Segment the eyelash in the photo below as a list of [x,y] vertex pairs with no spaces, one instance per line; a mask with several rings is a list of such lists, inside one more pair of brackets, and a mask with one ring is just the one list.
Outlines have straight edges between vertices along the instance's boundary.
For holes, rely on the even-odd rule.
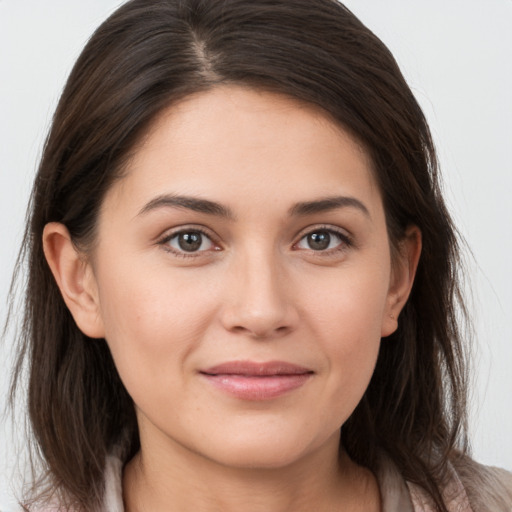
[[[170,241],[182,234],[191,233],[198,233],[207,238],[211,242],[214,247],[213,251],[223,250],[219,246],[219,244],[209,231],[199,226],[191,226],[189,227],[183,227],[170,233],[165,234],[162,238],[157,241],[158,245],[162,246],[164,250],[178,257],[185,258],[196,258],[211,250],[194,251],[176,250],[169,245]],[[321,232],[325,232],[331,235],[335,235],[340,241],[338,246],[328,249],[321,250],[307,249],[316,256],[324,256],[336,255],[340,252],[347,250],[353,246],[353,239],[345,232],[328,225],[318,225],[320,226],[309,227],[301,233],[299,239],[292,246],[294,250],[303,250],[297,247],[300,242],[310,235]]]
[[186,258],[193,258],[204,254],[207,250],[189,252],[182,250],[182,251],[172,248],[169,244],[169,242],[180,235],[188,233],[198,233],[210,240],[214,247],[213,251],[221,250],[217,242],[210,232],[199,226],[191,226],[189,227],[182,227],[175,231],[166,234],[160,239],[157,242],[163,249],[177,257]]
[[313,234],[321,232],[325,232],[331,235],[335,235],[341,242],[335,247],[323,250],[318,250],[310,249],[308,250],[316,256],[322,257],[334,255],[335,256],[344,251],[354,246],[352,237],[346,233],[346,232],[329,225],[317,225],[319,226],[309,227],[300,234],[300,238],[293,246],[295,249],[301,241]]

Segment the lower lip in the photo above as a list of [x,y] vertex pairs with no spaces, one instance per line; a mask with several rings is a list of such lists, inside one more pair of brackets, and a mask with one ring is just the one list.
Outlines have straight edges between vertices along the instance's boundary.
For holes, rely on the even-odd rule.
[[259,401],[274,399],[300,387],[304,385],[312,375],[310,372],[303,374],[278,375],[262,376],[251,376],[228,374],[220,374],[216,375],[202,374],[212,385],[219,389],[240,399],[246,400]]

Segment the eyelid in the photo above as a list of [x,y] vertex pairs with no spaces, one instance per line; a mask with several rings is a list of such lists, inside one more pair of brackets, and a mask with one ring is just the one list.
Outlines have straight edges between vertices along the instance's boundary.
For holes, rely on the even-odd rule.
[[[223,250],[217,236],[209,229],[201,225],[191,224],[189,225],[181,225],[167,230],[156,239],[156,245],[162,246],[162,248],[168,252],[180,257],[199,257],[209,252]],[[176,236],[182,233],[186,233],[188,232],[197,232],[208,238],[213,244],[213,249],[197,251],[193,252],[179,251],[167,244],[169,241]]]
[[[334,234],[341,239],[342,242],[341,247],[332,248],[321,251],[314,251],[313,249],[309,250],[318,254],[327,254],[348,248],[354,245],[353,237],[347,230],[340,227],[328,224],[320,224],[316,225],[311,225],[301,230],[295,238],[296,241],[292,244],[294,249],[307,235],[320,231],[326,231]],[[296,249],[299,250],[308,250],[306,249]]]

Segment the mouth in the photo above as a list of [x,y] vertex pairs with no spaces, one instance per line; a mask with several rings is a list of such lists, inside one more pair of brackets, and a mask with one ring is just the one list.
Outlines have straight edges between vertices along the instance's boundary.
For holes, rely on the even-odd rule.
[[242,361],[232,361],[211,367],[199,372],[208,382],[216,388],[235,397],[243,400],[260,401],[273,399],[302,387],[315,373],[310,369],[290,363],[279,361],[262,362]]

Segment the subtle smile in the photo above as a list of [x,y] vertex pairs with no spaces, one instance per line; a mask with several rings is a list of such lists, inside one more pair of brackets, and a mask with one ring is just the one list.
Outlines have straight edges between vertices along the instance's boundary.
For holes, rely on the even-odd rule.
[[225,363],[200,371],[201,375],[217,388],[243,400],[261,401],[273,399],[300,387],[315,374],[312,370],[290,363],[278,361],[265,362],[237,361]]

